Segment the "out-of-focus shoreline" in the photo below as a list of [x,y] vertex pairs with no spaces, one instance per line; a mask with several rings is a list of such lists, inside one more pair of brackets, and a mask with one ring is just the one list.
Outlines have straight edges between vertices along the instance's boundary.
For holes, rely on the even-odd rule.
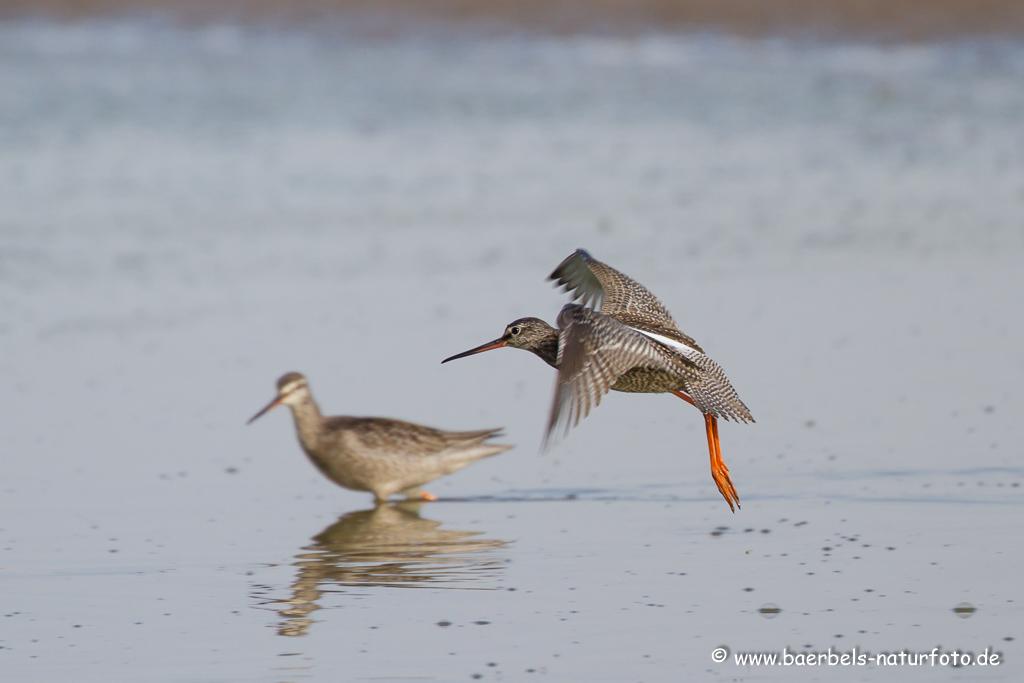
[[191,24],[225,20],[313,23],[352,12],[394,15],[446,24],[477,23],[562,33],[592,32],[627,33],[649,30],[711,30],[750,36],[783,35],[859,36],[878,39],[922,40],[977,36],[1024,37],[1024,3],[1019,0],[773,0],[545,0],[488,1],[480,0],[225,0],[213,4],[203,0],[0,0],[0,19],[39,17],[68,20],[148,13],[163,14]]

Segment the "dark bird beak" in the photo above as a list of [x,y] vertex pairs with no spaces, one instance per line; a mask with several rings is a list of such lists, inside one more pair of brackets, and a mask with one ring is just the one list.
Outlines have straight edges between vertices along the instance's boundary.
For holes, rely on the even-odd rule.
[[266,406],[247,421],[247,425],[251,423],[269,411],[282,403],[283,397],[279,396],[272,401]]
[[495,340],[461,353],[452,356],[443,360],[442,364],[449,361],[465,357],[486,351],[500,348],[506,346],[507,342],[506,338],[500,338]]

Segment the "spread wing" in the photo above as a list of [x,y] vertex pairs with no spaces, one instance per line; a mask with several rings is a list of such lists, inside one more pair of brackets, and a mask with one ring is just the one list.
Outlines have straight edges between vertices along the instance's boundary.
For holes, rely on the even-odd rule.
[[742,422],[754,421],[747,407],[738,396],[720,365],[702,352],[675,339],[651,332],[638,330],[642,334],[650,338],[666,348],[671,349],[688,363],[698,370],[693,376],[687,376],[685,390],[700,411],[720,418]]
[[628,276],[595,259],[583,249],[578,249],[558,266],[549,277],[584,305],[594,307],[603,314],[616,318],[630,326],[638,326],[667,332],[674,336],[680,336],[684,342],[700,351],[695,341],[680,332],[670,312],[649,290]]
[[[673,359],[658,342],[610,317],[578,304],[567,304],[558,315],[559,341],[557,364],[558,380],[544,441],[546,445],[564,435],[594,408],[620,377],[631,369],[642,367],[673,373],[680,373],[679,361]],[[698,370],[693,368],[693,378],[698,379]]]
[[605,303],[607,295],[605,284],[591,268],[590,264],[601,264],[592,258],[586,250],[578,249],[566,259],[551,273],[548,279],[556,281],[556,286],[561,285],[566,292],[570,292],[573,300],[578,300],[582,305],[591,307],[597,310],[601,310]]
[[717,417],[742,423],[755,422],[750,411],[737,394],[720,366],[706,355],[697,362],[702,371],[700,381],[688,384],[689,394],[700,411]]

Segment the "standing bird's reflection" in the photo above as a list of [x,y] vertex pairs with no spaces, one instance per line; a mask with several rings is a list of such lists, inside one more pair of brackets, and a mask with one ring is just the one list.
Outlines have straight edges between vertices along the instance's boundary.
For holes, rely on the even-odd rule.
[[316,602],[326,593],[344,593],[349,591],[327,586],[331,584],[342,587],[410,587],[484,589],[488,587],[467,585],[484,580],[494,580],[504,565],[503,560],[487,552],[506,546],[504,541],[481,538],[481,532],[441,529],[443,523],[419,517],[420,502],[407,501],[346,514],[313,538],[295,558],[298,574],[291,587],[292,597],[277,603],[285,606],[277,610],[285,620],[278,627],[278,635],[303,636],[314,621],[309,615],[322,607]]

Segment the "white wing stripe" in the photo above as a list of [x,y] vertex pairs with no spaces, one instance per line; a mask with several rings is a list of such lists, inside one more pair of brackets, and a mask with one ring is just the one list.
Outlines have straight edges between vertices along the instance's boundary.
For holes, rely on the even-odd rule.
[[629,327],[633,330],[647,337],[678,350],[688,357],[692,354],[704,355],[692,347],[674,339],[662,335],[631,327]]

